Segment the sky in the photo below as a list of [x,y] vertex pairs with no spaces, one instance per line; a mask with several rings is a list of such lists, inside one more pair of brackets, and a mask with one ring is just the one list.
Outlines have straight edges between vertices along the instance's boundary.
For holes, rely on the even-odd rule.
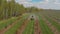
[[36,2],[34,3],[44,1],[42,0],[32,0],[32,2]]
[[60,9],[60,0],[16,0],[16,2],[19,2],[17,3],[22,4],[26,7],[31,7],[32,6],[45,9]]

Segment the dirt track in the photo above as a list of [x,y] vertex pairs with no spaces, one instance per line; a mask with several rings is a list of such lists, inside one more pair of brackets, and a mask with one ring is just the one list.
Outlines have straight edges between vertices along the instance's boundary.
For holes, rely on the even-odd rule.
[[35,21],[34,30],[34,34],[42,34],[41,29],[40,27],[38,18],[36,17]]
[[[42,34],[42,31],[39,24],[39,20],[37,16],[35,16],[33,17],[35,22],[34,25],[34,34]],[[23,22],[21,26],[16,32],[16,34],[22,34],[29,22],[31,17],[27,17],[29,18],[26,18],[24,22]],[[46,19],[43,15],[42,17],[46,24],[47,24],[54,34],[60,34],[57,30],[56,27],[55,27],[47,20]],[[7,27],[3,29],[0,33],[0,34],[4,34],[5,32],[16,24],[19,19],[17,20],[13,23]]]
[[60,20],[56,18],[50,17],[48,15],[49,18],[56,22],[60,25]]
[[46,21],[46,17],[45,19],[43,15],[42,17],[43,19],[50,28],[54,34],[60,34],[60,32],[57,31],[56,27],[54,27],[47,19]]
[[16,34],[22,34],[22,33],[25,29],[25,28],[30,20],[29,19],[28,17],[23,23],[20,28],[16,31]]
[[20,18],[17,19],[17,20],[5,28],[0,31],[0,34],[4,34],[5,32],[16,24]]

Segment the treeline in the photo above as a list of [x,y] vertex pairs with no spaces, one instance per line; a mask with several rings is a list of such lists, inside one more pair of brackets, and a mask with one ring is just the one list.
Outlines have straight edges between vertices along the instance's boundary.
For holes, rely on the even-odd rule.
[[[22,15],[24,13],[29,13],[34,12],[32,13],[36,12],[34,13],[39,12],[48,11],[52,11],[52,9],[48,9],[50,10],[46,9],[48,10],[44,9],[39,9],[35,7],[29,7],[25,8],[23,5],[16,2],[14,1],[16,0],[7,0],[9,1],[5,0],[0,0],[0,20],[7,19],[12,17],[16,17]],[[55,11],[57,11],[56,9]],[[59,9],[59,11],[60,11],[60,10]]]
[[7,0],[9,1],[5,0],[0,0],[0,20],[7,19],[12,17],[16,17],[22,15],[23,13],[27,13],[36,12],[41,11],[39,9],[35,7],[31,7],[25,8],[23,5],[16,2],[14,1],[16,0]]
[[26,9],[25,7],[24,9],[24,6],[19,4],[15,2],[15,0],[8,1],[6,0],[0,0],[0,20],[5,19],[7,19],[13,17],[19,16],[23,13],[25,13]]

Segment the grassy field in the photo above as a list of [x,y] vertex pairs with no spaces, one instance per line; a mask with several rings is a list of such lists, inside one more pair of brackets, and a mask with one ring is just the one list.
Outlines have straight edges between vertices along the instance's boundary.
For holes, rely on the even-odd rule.
[[[59,17],[57,13],[58,13],[60,12],[55,13],[55,12],[50,13],[52,12],[45,11],[45,12],[36,13],[32,13],[35,14],[33,16],[33,20],[31,15],[33,14],[23,14],[23,16],[19,17],[15,17],[5,20],[0,21],[0,33],[7,34],[19,34],[18,31],[19,28],[24,26],[22,26],[23,23],[26,24],[24,23],[27,18],[29,20],[27,24],[26,22],[27,25],[23,31],[22,34],[34,34],[35,28],[34,30],[34,25],[36,16],[38,16],[39,24],[41,31],[40,29],[41,32],[39,33],[46,34],[60,34],[60,25],[58,19],[59,21],[60,15]],[[50,26],[48,25],[49,24],[52,24],[50,25],[55,27],[50,28],[52,27],[48,27]],[[46,20],[46,21],[42,18],[44,17]],[[48,21],[50,23],[46,24],[48,23],[45,22]],[[38,31],[37,30],[39,29],[36,29],[37,33]],[[21,28],[20,30],[22,31]],[[56,16],[56,14],[57,14],[57,15]],[[41,17],[41,15],[42,15],[42,16]],[[31,16],[31,17],[30,18],[30,16]],[[18,19],[19,19],[19,20],[18,21]],[[53,21],[53,19],[54,19],[54,20]],[[56,21],[55,22],[55,20],[56,20]],[[37,23],[38,23],[38,22],[37,21]],[[10,27],[9,28],[9,26],[10,26]],[[37,25],[37,27],[38,27],[38,26]],[[55,30],[55,28],[56,28],[56,29]],[[3,31],[4,31],[4,32],[3,33]]]

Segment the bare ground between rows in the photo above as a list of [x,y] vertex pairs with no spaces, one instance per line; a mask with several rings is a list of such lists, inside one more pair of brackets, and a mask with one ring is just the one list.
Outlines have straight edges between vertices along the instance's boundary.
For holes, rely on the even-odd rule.
[[48,16],[50,18],[59,24],[60,24],[60,20],[59,22],[57,18],[57,20],[53,18]]
[[54,34],[60,34],[60,32],[57,32],[59,31],[55,28],[57,27],[54,27],[43,15],[42,17],[43,19],[52,31]]
[[34,34],[42,34],[41,28],[40,27],[38,18],[36,16],[34,27]]
[[19,20],[21,17],[18,18],[18,19],[11,24],[5,28],[3,28],[0,32],[0,34],[4,34],[7,30],[14,26]]
[[29,19],[28,20],[29,16],[23,23],[20,28],[16,31],[16,34],[22,34],[22,33],[25,29],[27,25],[30,20]]

